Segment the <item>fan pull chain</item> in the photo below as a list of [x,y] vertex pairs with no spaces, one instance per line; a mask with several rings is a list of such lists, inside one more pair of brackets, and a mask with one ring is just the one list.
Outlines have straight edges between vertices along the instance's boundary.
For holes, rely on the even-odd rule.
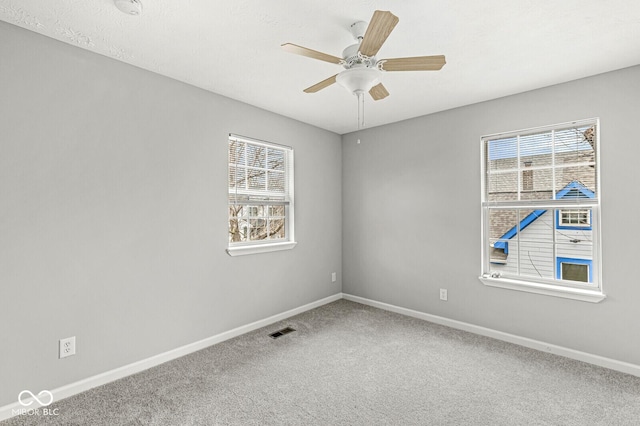
[[356,93],[358,105],[358,128],[361,129],[365,127],[364,106],[364,99],[365,99],[363,91],[357,91]]

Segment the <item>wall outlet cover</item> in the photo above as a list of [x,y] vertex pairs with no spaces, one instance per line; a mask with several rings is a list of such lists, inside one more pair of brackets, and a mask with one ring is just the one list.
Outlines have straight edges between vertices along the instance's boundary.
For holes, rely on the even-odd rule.
[[59,340],[59,357],[60,359],[74,355],[75,355],[76,351],[76,345],[75,336]]
[[447,289],[440,289],[440,300],[447,301],[448,299],[448,294]]

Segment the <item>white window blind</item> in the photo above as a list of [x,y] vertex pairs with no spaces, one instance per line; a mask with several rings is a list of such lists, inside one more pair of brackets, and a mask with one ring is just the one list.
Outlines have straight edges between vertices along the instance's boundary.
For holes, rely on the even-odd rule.
[[229,135],[228,183],[229,215],[228,225],[229,231],[229,247],[247,245],[257,245],[293,241],[293,150],[288,147],[269,143],[235,135]]
[[[565,289],[582,289],[601,292],[600,272],[599,217],[600,202],[598,148],[599,123],[597,118],[539,128],[482,137],[483,171],[482,197],[483,249],[482,277],[494,280],[509,280],[517,284],[533,284]],[[563,274],[564,264],[579,264],[581,272],[587,268],[589,273]]]

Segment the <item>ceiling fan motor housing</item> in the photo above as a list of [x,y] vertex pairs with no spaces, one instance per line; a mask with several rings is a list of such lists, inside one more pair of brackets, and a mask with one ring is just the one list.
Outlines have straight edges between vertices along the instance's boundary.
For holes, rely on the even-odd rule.
[[349,46],[344,49],[342,55],[344,62],[343,66],[347,69],[351,68],[355,65],[362,64],[368,67],[373,67],[376,63],[376,58],[372,56],[373,57],[367,57],[359,54],[360,44],[356,43]]

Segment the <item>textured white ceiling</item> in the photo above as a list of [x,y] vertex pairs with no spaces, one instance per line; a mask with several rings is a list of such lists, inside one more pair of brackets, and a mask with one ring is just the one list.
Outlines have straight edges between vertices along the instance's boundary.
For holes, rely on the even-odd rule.
[[367,128],[626,67],[640,64],[640,0],[486,0],[479,2],[467,0],[428,1],[420,0],[391,1],[355,0],[273,0],[267,1],[245,0],[143,0],[143,14],[137,17],[128,16],[116,9],[112,0],[0,0],[0,19],[85,49],[341,134],[357,130],[357,99],[337,84],[314,94],[305,94],[301,90],[341,71],[340,66],[286,53],[279,48],[282,43],[290,42],[337,56],[354,40],[348,30],[350,24],[358,20],[368,21],[375,9],[391,11],[401,19],[377,56],[383,58],[445,54],[448,63],[439,72],[405,72],[385,73],[382,80],[391,95],[382,101],[366,100],[365,113]]

